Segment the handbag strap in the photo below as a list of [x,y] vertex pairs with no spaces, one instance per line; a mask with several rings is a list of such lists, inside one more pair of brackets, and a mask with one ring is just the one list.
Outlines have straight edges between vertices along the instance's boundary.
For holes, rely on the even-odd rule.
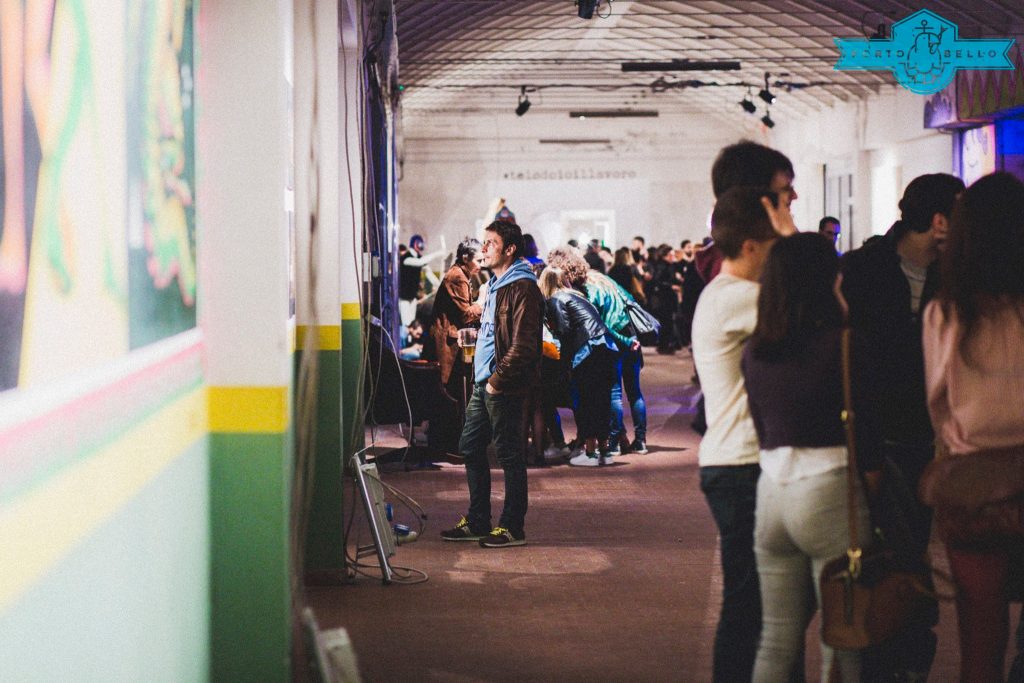
[[850,360],[850,328],[844,327],[841,334],[841,358],[843,397],[843,408],[841,416],[845,431],[847,450],[847,477],[849,544],[847,552],[850,576],[856,578],[860,575],[862,550],[858,544],[857,503],[856,481],[858,476],[854,427],[855,417],[852,400]]

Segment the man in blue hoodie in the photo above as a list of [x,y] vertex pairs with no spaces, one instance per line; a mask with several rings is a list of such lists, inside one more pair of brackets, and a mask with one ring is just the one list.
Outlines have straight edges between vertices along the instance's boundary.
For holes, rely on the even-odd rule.
[[[525,395],[539,387],[544,301],[531,266],[522,256],[524,248],[521,229],[515,223],[499,220],[487,226],[481,251],[482,265],[494,272],[488,285],[475,352],[473,394],[467,406],[459,450],[465,461],[470,499],[469,509],[454,528],[442,531],[441,536],[445,541],[477,541],[481,547],[495,548],[525,545],[524,521],[528,503],[527,472],[521,433]],[[505,500],[498,526],[491,528],[491,478],[486,448],[494,440],[498,462],[504,470]]]

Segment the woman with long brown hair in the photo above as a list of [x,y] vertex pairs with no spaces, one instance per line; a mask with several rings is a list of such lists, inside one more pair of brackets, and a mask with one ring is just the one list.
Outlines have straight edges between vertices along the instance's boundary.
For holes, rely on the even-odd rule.
[[[938,437],[951,454],[969,457],[982,451],[1017,447],[1024,452],[1024,413],[1020,402],[1024,394],[1024,183],[1008,173],[995,173],[981,179],[967,189],[953,212],[947,246],[941,258],[942,286],[937,296],[924,311],[923,336],[928,407]],[[1010,584],[1024,575],[1024,548],[1019,540],[989,547],[946,543],[956,589],[961,652],[961,681],[1003,681],[1003,663],[1008,636],[1008,599]],[[1024,667],[1017,663],[1010,680],[1024,680]]]
[[[844,408],[841,345],[846,307],[840,291],[839,260],[833,246],[817,233],[802,233],[777,241],[765,262],[758,302],[757,324],[743,355],[742,366],[750,410],[759,440],[761,473],[757,483],[754,542],[761,597],[763,625],[753,675],[754,682],[787,681],[799,665],[806,630],[817,609],[809,587],[816,586],[824,564],[849,548],[847,460],[848,456],[841,414]],[[881,437],[872,408],[871,349],[854,334],[851,344],[852,387],[858,447],[857,462],[862,474],[874,482],[879,466]],[[827,680],[834,659],[842,681],[860,681],[860,653],[835,650],[822,643],[823,680]],[[869,513],[863,488],[858,480],[856,509],[859,544],[866,544],[870,532]]]

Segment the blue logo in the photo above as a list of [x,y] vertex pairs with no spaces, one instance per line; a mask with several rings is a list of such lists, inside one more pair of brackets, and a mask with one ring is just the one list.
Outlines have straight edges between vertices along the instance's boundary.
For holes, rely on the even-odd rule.
[[916,94],[932,94],[940,91],[950,83],[959,69],[972,70],[1012,70],[1014,66],[1007,55],[1015,39],[958,39],[958,26],[929,10],[920,10],[893,25],[891,39],[854,39],[836,38],[835,42],[840,51],[840,57],[835,66],[835,70],[891,70],[899,84]]

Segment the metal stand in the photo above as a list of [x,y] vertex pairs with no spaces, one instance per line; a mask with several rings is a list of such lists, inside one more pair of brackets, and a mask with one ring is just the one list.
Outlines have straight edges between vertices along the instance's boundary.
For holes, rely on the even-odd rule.
[[352,456],[352,463],[355,474],[356,482],[361,497],[373,540],[372,544],[356,547],[356,560],[376,553],[381,570],[383,584],[389,584],[392,580],[393,572],[387,559],[394,555],[396,546],[393,532],[387,518],[384,502],[383,488],[379,481],[376,464],[364,462],[365,448]]

